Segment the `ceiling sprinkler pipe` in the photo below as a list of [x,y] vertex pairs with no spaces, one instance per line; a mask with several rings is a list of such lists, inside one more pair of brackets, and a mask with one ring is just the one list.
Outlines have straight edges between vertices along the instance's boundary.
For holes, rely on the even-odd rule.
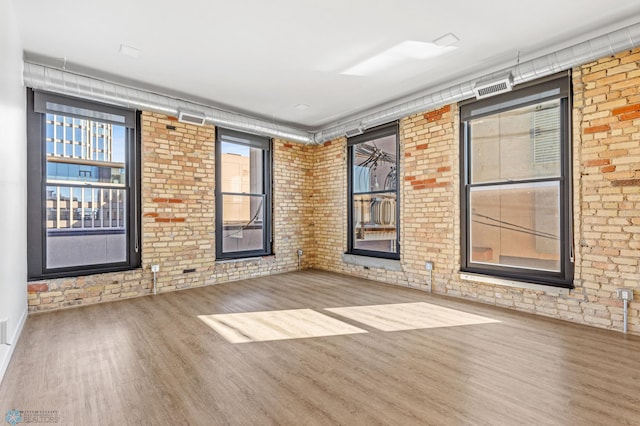
[[314,138],[317,144],[343,136],[346,132],[363,124],[365,129],[403,118],[416,113],[423,112],[446,105],[474,97],[474,87],[477,81],[482,80],[493,75],[499,75],[511,72],[514,79],[514,84],[520,84],[567,70],[640,45],[640,22],[609,33],[519,64],[514,67],[504,69],[477,79],[462,82],[438,91],[427,91],[422,95],[403,102],[397,101],[373,108],[324,127],[315,133]]
[[300,129],[193,102],[118,84],[48,66],[25,62],[24,79],[27,86],[35,89],[84,98],[90,100],[177,116],[181,110],[203,113],[206,123],[235,130],[302,143],[321,143],[347,135],[357,129],[367,129],[412,115],[473,97],[476,82],[492,75],[511,72],[515,84],[520,84],[572,68],[640,45],[640,22],[626,27],[531,60],[486,75],[477,79],[459,82],[441,90],[431,89],[362,112],[325,126],[313,133]]
[[36,90],[42,90],[125,107],[138,109],[167,115],[178,116],[180,111],[185,110],[200,113],[205,116],[205,123],[258,135],[283,139],[294,142],[313,143],[312,133],[292,127],[196,103],[126,86],[55,68],[29,62],[25,62],[24,73],[25,85]]

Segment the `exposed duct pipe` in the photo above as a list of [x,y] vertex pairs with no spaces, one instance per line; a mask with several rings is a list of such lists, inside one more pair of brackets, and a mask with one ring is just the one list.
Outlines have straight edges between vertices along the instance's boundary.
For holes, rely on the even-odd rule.
[[[640,22],[592,39],[522,63],[510,68],[505,68],[490,75],[500,75],[508,72],[512,73],[515,85],[530,81],[594,61],[600,58],[618,53],[636,47],[640,44]],[[343,136],[348,132],[354,129],[367,129],[405,117],[416,113],[426,111],[474,97],[474,88],[476,80],[460,82],[443,90],[427,92],[420,96],[412,95],[412,99],[405,101],[396,101],[364,111],[345,120],[324,127],[315,133],[314,138],[315,142],[319,143]]]
[[[299,129],[211,107],[89,77],[50,67],[25,62],[24,80],[27,87],[75,96],[102,102],[176,116],[183,110],[205,114],[205,122],[234,130],[305,143],[320,143],[377,126],[420,112],[426,111],[473,97],[476,79],[460,82],[441,90],[432,89],[361,112],[348,118],[330,124],[313,133]],[[640,22],[609,33],[490,74],[485,77],[511,72],[516,85],[572,68],[625,50],[637,47],[640,43]]]
[[205,123],[254,134],[284,139],[290,141],[309,143],[313,142],[313,135],[309,132],[288,126],[282,125],[204,105],[122,85],[54,68],[28,62],[25,62],[24,77],[25,85],[34,89],[74,96],[85,99],[174,116],[178,116],[183,111],[202,113],[205,117]]

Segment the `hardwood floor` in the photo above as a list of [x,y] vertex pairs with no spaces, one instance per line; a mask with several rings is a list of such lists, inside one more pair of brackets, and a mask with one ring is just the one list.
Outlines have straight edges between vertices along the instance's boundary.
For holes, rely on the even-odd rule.
[[[423,425],[640,425],[640,338],[446,298],[322,271],[305,271],[30,316],[0,389],[0,414],[3,418],[8,409],[58,412],[61,424],[82,425],[261,425],[266,424]],[[230,343],[197,316],[306,309],[366,332],[319,337]],[[436,312],[462,311],[461,318],[481,317],[490,321],[469,325],[383,331],[373,322],[362,323],[339,314],[338,308],[415,303],[420,309],[437,304]],[[367,318],[379,318],[388,328],[393,321],[384,307],[379,311],[366,311]]]

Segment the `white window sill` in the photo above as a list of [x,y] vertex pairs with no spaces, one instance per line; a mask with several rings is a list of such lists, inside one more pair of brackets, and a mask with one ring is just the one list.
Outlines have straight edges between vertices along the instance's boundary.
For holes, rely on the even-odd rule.
[[467,273],[460,273],[459,278],[466,281],[503,286],[544,292],[545,294],[553,296],[568,295],[571,289],[523,282],[477,274]]

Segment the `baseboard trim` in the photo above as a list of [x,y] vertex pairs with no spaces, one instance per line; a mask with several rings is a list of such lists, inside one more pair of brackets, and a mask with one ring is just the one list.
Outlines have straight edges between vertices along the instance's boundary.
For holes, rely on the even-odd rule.
[[11,339],[9,339],[10,345],[9,350],[5,355],[0,366],[0,384],[2,384],[3,379],[6,372],[14,351],[17,343],[20,337],[28,315],[28,310],[25,305],[25,309],[21,317],[14,333]]

